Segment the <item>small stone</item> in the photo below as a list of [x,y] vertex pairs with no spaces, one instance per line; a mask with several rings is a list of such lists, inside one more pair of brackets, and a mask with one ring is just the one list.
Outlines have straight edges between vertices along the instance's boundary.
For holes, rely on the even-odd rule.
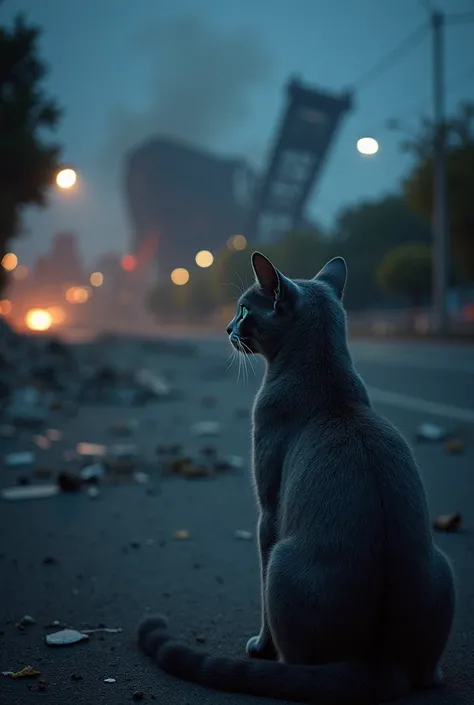
[[443,515],[438,516],[434,522],[433,526],[435,530],[449,532],[456,532],[460,529],[462,520],[462,516],[460,512],[454,512],[454,513]]
[[234,537],[239,540],[243,540],[248,541],[252,539],[254,535],[250,532],[245,530],[236,530],[234,533]]
[[191,536],[190,532],[186,530],[182,529],[183,530],[178,530],[173,534],[173,538],[179,540],[186,540],[190,538]]
[[453,438],[445,442],[445,447],[444,445],[446,451],[452,454],[459,454],[463,452],[465,448],[463,441],[459,438]]
[[16,626],[18,627],[22,627],[34,625],[36,624],[36,621],[29,615],[24,615],[19,621]]

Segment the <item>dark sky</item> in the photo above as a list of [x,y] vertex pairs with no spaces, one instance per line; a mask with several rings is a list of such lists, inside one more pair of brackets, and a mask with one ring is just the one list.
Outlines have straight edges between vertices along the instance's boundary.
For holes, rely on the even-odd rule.
[[[66,111],[58,134],[68,159],[76,166],[82,183],[74,193],[54,195],[48,211],[28,213],[26,220],[30,233],[16,248],[25,263],[47,247],[49,236],[59,229],[70,228],[79,232],[82,251],[91,264],[99,253],[113,249],[124,252],[128,249],[129,228],[120,193],[122,151],[152,133],[173,135],[226,155],[242,154],[258,165],[263,164],[283,103],[282,87],[291,74],[298,74],[306,81],[328,90],[341,91],[348,87],[425,20],[426,15],[419,0],[137,0],[7,0],[0,11],[1,21],[9,21],[19,10],[44,28],[41,49],[52,70],[46,85]],[[431,48],[429,35],[423,42],[357,90],[355,110],[347,117],[309,210],[313,216],[328,226],[340,208],[359,199],[375,197],[396,187],[411,161],[398,150],[401,136],[385,129],[386,119],[399,118],[413,131],[420,114],[431,110]],[[452,110],[461,98],[474,99],[474,24],[448,27],[446,41],[447,109]],[[380,140],[381,150],[374,158],[360,157],[355,148],[356,139],[369,134]],[[474,11],[474,0],[438,0],[437,7],[448,12]]]

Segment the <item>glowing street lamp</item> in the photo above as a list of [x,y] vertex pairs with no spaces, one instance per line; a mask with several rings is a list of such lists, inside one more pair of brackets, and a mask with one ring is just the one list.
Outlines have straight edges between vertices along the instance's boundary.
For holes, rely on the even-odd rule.
[[371,137],[362,137],[357,142],[357,149],[362,155],[367,156],[372,156],[376,154],[379,150],[379,144],[377,140]]
[[96,287],[100,287],[103,283],[104,278],[102,273],[100,272],[93,272],[90,276],[89,280],[92,286]]
[[228,243],[228,247],[232,249],[240,251],[244,250],[247,246],[247,240],[245,236],[241,234],[237,234],[229,239]]
[[135,256],[132,254],[127,254],[123,256],[121,260],[121,264],[122,268],[126,271],[132,271],[136,268],[137,264],[137,260]]
[[175,268],[171,273],[171,279],[174,284],[180,286],[185,285],[189,281],[190,277],[188,270],[184,268]]
[[72,188],[76,183],[77,179],[77,175],[74,169],[68,168],[60,170],[56,177],[56,183],[59,188],[65,190]]
[[195,259],[197,265],[202,268],[206,268],[211,266],[214,260],[214,257],[211,252],[206,250],[202,250],[196,254]]
[[7,316],[11,313],[12,309],[12,305],[11,301],[7,299],[2,299],[4,300],[0,300],[0,316]]
[[18,263],[18,257],[14,253],[10,252],[4,255],[1,261],[1,266],[7,271],[13,271],[17,267]]
[[26,315],[25,320],[28,327],[29,328],[34,331],[45,331],[49,329],[53,323],[53,319],[51,315],[48,311],[41,309],[30,309]]

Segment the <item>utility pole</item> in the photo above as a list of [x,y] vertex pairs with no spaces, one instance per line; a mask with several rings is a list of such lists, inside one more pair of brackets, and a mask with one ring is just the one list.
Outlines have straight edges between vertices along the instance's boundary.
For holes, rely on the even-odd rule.
[[446,304],[450,253],[448,233],[445,151],[446,132],[445,119],[444,49],[445,15],[438,11],[433,11],[431,19],[433,38],[433,97],[434,119],[434,146],[433,220],[432,224],[433,242],[433,271],[432,294],[435,332],[441,334],[447,333],[447,315]]

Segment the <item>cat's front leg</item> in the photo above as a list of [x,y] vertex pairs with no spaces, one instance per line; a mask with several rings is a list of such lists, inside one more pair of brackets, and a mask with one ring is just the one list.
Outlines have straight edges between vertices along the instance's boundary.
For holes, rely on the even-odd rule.
[[246,649],[248,655],[253,658],[259,658],[272,660],[277,658],[277,652],[275,648],[269,627],[266,611],[266,575],[268,562],[271,550],[276,541],[276,525],[274,513],[267,511],[262,511],[259,518],[258,526],[259,548],[261,571],[261,603],[262,625],[259,635],[249,639]]

